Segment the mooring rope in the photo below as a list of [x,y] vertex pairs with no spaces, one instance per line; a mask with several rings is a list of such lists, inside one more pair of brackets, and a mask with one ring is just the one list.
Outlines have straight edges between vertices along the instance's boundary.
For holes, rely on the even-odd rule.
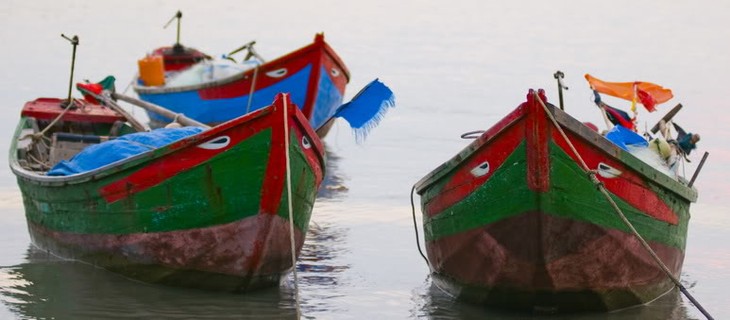
[[710,320],[714,319],[699,303],[687,290],[673,274],[649,245],[643,238],[624,214],[610,195],[603,184],[597,179],[595,170],[590,170],[583,159],[567,136],[564,131],[546,105],[539,96],[536,91],[534,95],[541,105],[543,109],[577,158],[580,161],[581,167],[588,175],[591,182],[595,184],[599,190],[605,197],[622,221],[631,231],[650,255],[654,259],[656,263],[671,280],[705,317]]
[[288,110],[288,104],[287,102],[288,94],[283,94],[284,136],[284,142],[285,154],[286,170],[287,188],[288,212],[290,224],[291,263],[292,261],[294,284],[294,294],[297,317],[298,320],[301,316],[298,289],[298,278],[296,266],[296,248],[294,231],[295,232],[292,202],[291,179],[291,169],[289,147],[289,133]]
[[410,196],[412,210],[412,214],[414,227],[416,238],[416,242],[418,250],[420,254],[423,258],[429,268],[431,267],[427,258],[424,254],[421,248],[420,243],[420,238],[418,230],[415,212],[414,197],[414,192],[416,187],[415,184],[412,188]]

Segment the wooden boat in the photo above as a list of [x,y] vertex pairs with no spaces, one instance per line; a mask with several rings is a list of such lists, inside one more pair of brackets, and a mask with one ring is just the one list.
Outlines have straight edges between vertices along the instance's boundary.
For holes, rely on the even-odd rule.
[[[219,72],[214,62],[207,66],[200,66],[201,70],[191,71],[204,73],[201,81],[190,84],[173,85],[171,81],[161,86],[147,86],[140,80],[133,88],[142,100],[156,104],[204,123],[212,125],[226,121],[268,105],[276,94],[283,92],[289,93],[293,102],[299,106],[313,128],[318,128],[319,136],[324,136],[330,127],[325,125],[342,103],[346,85],[349,81],[350,74],[344,63],[331,47],[325,42],[323,34],[317,34],[311,44],[269,62],[258,61],[247,68],[231,71],[231,65],[221,64]],[[172,120],[155,113],[149,113],[152,127],[159,127]],[[175,63],[177,71],[192,68],[190,62],[204,60],[195,60],[198,55],[188,54],[185,63]],[[165,61],[172,58],[171,49],[166,50],[157,49],[153,54],[165,56]],[[251,48],[252,42],[241,48]],[[243,65],[238,63],[235,68]],[[220,73],[223,78],[217,78]]]
[[[323,145],[305,117],[286,95],[278,95],[272,105],[158,148],[85,172],[63,176],[47,175],[49,165],[107,137],[122,139],[135,130],[122,123],[126,118],[108,108],[82,101],[73,110],[60,107],[62,100],[42,98],[27,103],[22,110],[19,125],[12,140],[9,161],[22,193],[29,231],[34,245],[62,257],[81,260],[144,282],[230,291],[245,291],[278,284],[283,275],[293,269],[289,227],[294,224],[295,252],[298,256],[302,247],[316,194],[325,169]],[[291,168],[291,200],[287,194],[286,162],[287,144]],[[289,220],[289,203],[295,220]],[[284,135],[286,125],[290,136]]]
[[[490,306],[531,311],[562,312],[618,309],[649,302],[673,289],[674,284],[617,214],[582,167],[578,158],[551,120],[552,115],[582,158],[631,223],[676,278],[680,277],[684,256],[690,204],[697,200],[697,191],[681,179],[674,179],[626,151],[559,109],[548,104],[547,112],[531,89],[527,100],[451,159],[427,175],[416,184],[415,189],[420,196],[428,260],[435,284],[449,294],[465,300]],[[538,98],[548,103],[541,89]]]

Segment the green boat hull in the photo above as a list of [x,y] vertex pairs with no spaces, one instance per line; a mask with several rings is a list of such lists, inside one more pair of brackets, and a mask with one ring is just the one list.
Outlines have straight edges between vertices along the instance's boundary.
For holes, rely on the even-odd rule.
[[[435,284],[452,295],[471,302],[503,308],[548,312],[609,311],[650,302],[673,288],[673,283],[651,257],[583,170],[578,159],[531,93],[527,101],[456,156],[429,174],[415,186],[421,198],[427,252]],[[696,191],[660,172],[624,151],[556,108],[549,106],[550,111],[589,168],[596,170],[598,178],[627,218],[676,277],[680,276],[684,255],[690,203],[696,200]]]
[[[273,106],[233,120],[169,145],[89,172],[63,177],[48,177],[23,169],[14,158],[19,152],[11,149],[11,167],[17,176],[24,203],[29,230],[34,244],[59,256],[81,260],[142,281],[217,290],[244,291],[277,284],[292,267],[292,246],[290,235],[293,228],[295,255],[299,254],[304,240],[318,187],[322,180],[324,165],[324,149],[303,115],[281,95]],[[286,190],[287,166],[285,145],[288,149],[291,178],[291,207],[294,227],[289,220],[289,201]],[[289,143],[285,143],[284,118],[289,129]],[[25,128],[24,119],[17,132]]]

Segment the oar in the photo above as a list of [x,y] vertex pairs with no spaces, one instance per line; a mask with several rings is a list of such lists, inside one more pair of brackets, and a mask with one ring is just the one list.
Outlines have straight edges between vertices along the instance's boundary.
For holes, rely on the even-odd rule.
[[111,93],[112,97],[129,103],[138,106],[147,110],[161,115],[168,118],[173,119],[177,122],[185,126],[196,126],[201,127],[205,129],[209,129],[211,127],[188,117],[181,113],[176,113],[160,106],[150,103],[128,96],[113,92],[115,93]]
[[340,106],[329,120],[324,122],[318,129],[324,127],[336,118],[343,118],[349,123],[355,134],[358,142],[363,142],[370,130],[377,126],[386,114],[389,108],[395,107],[395,97],[393,93],[390,89],[377,79],[375,79],[358,92],[351,100],[351,101]]
[[99,101],[103,102],[103,104],[125,117],[127,121],[135,130],[139,132],[143,132],[150,131],[149,127],[138,120],[132,115],[119,105],[107,95],[102,94],[98,94],[90,89],[83,87],[78,83],[76,88],[84,94],[92,97]]
[[100,99],[106,105],[115,111],[123,115],[133,128],[139,132],[143,132],[150,131],[150,129],[147,125],[142,123],[111,99],[105,96],[101,95],[95,95],[94,93],[95,98]]

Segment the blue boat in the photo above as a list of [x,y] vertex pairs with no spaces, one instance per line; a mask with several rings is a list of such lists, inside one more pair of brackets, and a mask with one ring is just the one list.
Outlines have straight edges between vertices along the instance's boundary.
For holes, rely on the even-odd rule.
[[[175,70],[165,67],[165,84],[160,86],[146,86],[140,78],[133,87],[142,100],[162,106],[173,111],[207,124],[213,126],[266,106],[272,101],[276,94],[283,92],[289,93],[292,102],[299,106],[313,128],[318,128],[318,135],[325,136],[331,125],[328,121],[342,103],[345,89],[350,77],[349,71],[335,51],[325,42],[323,34],[317,34],[311,44],[266,63],[248,45],[249,53],[243,63],[235,63],[225,59],[189,59],[190,63],[182,67],[178,64],[174,65]],[[151,127],[161,127],[174,120],[155,113],[148,113]],[[164,55],[166,64],[171,60],[165,50],[156,50],[152,55]]]

